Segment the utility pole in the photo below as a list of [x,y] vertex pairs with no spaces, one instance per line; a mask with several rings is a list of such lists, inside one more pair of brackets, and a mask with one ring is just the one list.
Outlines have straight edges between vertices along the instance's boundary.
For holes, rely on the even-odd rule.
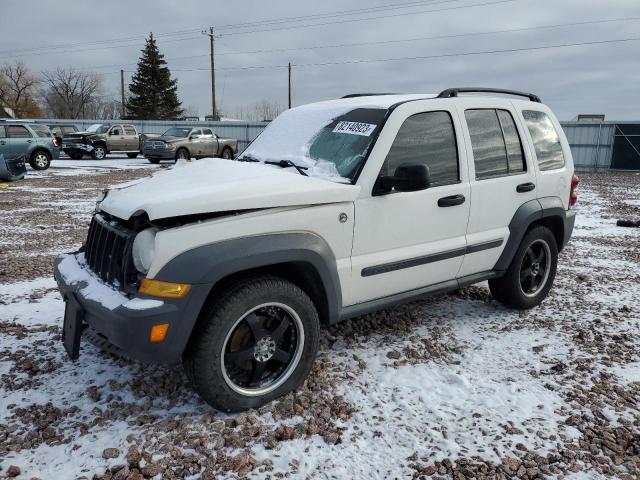
[[288,108],[291,109],[292,105],[292,75],[291,64],[289,61],[288,66]]
[[211,75],[211,84],[212,106],[212,116],[214,121],[218,120],[216,105],[215,82],[215,73],[214,50],[214,30],[211,26],[208,31],[202,31],[202,34],[209,36],[210,40],[210,53]]
[[121,75],[121,119],[125,119],[125,103],[124,82],[124,70],[121,69],[120,73]]

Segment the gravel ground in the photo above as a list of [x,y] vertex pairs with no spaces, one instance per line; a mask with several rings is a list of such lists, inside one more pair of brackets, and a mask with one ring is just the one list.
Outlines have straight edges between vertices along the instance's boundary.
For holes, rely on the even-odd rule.
[[640,478],[640,286],[640,229],[615,227],[617,218],[640,218],[640,174],[583,175],[578,209],[579,219],[572,241],[562,253],[554,289],[541,307],[526,312],[508,311],[492,300],[485,284],[357,318],[323,331],[320,353],[310,377],[299,390],[256,411],[231,416],[214,411],[196,397],[180,368],[152,367],[111,357],[84,343],[78,363],[67,362],[59,338],[63,305],[51,277],[51,263],[56,254],[79,247],[84,237],[96,194],[105,186],[150,174],[148,168],[134,169],[95,170],[89,175],[44,173],[0,191],[0,477],[37,478],[159,479],[190,478],[470,478]]

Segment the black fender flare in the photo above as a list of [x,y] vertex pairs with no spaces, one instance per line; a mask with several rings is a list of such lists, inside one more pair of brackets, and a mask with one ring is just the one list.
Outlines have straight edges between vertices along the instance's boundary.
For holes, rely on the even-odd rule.
[[194,285],[203,284],[213,287],[216,283],[230,275],[257,268],[290,263],[304,263],[313,267],[321,281],[326,297],[329,321],[333,323],[338,320],[342,306],[342,296],[335,255],[325,240],[315,234],[307,232],[293,232],[289,233],[259,235],[232,239],[200,246],[176,256],[160,269],[155,278],[168,282],[189,283]]
[[566,211],[560,197],[542,197],[542,198],[531,200],[520,206],[517,210],[508,226],[510,234],[505,247],[494,267],[493,270],[498,271],[503,271],[507,270],[524,236],[531,225],[538,220],[555,218],[562,222],[563,228],[560,237],[562,241],[557,243],[559,252],[567,243],[571,235],[575,220],[575,214],[572,210]]

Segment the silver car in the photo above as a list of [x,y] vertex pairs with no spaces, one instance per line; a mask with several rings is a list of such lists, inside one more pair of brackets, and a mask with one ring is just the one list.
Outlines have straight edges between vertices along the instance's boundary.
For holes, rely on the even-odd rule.
[[148,139],[144,142],[143,155],[152,163],[156,164],[163,160],[172,160],[196,158],[219,157],[232,160],[238,151],[238,143],[237,139],[224,138],[215,134],[211,128],[201,127],[180,126],[171,128],[158,137]]

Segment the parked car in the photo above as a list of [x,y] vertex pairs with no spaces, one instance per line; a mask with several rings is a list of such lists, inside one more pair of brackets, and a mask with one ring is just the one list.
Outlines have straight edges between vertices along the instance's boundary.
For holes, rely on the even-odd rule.
[[184,127],[172,127],[158,137],[147,139],[144,143],[143,155],[152,163],[156,164],[163,160],[172,160],[196,158],[219,157],[226,159],[232,159],[238,150],[238,140],[220,137],[213,132],[211,128],[186,126]]
[[141,146],[146,136],[139,134],[135,126],[130,124],[96,124],[91,126],[84,132],[66,133],[63,137],[63,151],[73,159],[80,159],[85,155],[90,155],[94,159],[101,160],[105,158],[108,153],[121,153],[125,154],[130,158],[136,158],[142,149]]
[[[96,209],[82,253],[64,255],[55,261],[55,277],[67,303],[62,340],[72,359],[78,356],[82,329],[88,324],[87,334],[144,362],[183,363],[190,381],[207,403],[226,411],[256,408],[298,387],[310,370],[318,348],[320,327],[404,302],[488,280],[492,296],[508,307],[525,310],[540,305],[553,285],[560,250],[567,244],[574,228],[577,179],[568,142],[553,112],[533,94],[487,89],[448,89],[437,95],[360,95],[291,109],[278,116],[235,161],[209,160],[187,164],[107,192]],[[505,93],[525,99],[505,98]]]
[[79,131],[77,126],[70,124],[66,125],[60,124],[56,124],[48,126],[58,141],[61,146],[62,140],[65,134],[75,133]]
[[4,121],[0,121],[0,152],[9,163],[14,159],[23,156],[27,159],[31,167],[35,170],[45,170],[49,168],[52,159],[58,159],[60,155],[60,145],[58,141],[47,126],[28,122]]

